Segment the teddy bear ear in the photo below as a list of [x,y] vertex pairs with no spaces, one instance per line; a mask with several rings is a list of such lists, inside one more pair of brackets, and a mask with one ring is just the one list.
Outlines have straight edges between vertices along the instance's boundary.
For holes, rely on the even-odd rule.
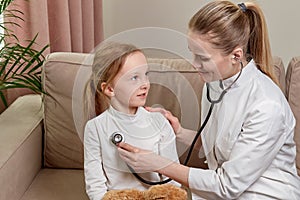
[[145,200],[144,197],[144,192],[140,191],[141,190],[131,189],[125,189],[123,190],[113,190],[106,192],[102,200],[136,200]]
[[145,192],[145,200],[153,200],[162,199],[183,200],[187,200],[187,191],[174,185],[168,184],[164,184],[162,185],[156,185],[151,187],[146,191]]

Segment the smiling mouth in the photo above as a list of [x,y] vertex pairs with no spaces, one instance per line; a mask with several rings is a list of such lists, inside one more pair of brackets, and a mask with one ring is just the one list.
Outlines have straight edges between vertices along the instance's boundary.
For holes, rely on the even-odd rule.
[[146,97],[147,95],[146,91],[145,93],[143,93],[136,96],[140,97]]
[[197,72],[202,74],[209,73],[207,71],[203,71],[195,67],[194,67]]
[[203,74],[207,74],[209,72],[203,71],[199,71],[198,69],[198,73]]

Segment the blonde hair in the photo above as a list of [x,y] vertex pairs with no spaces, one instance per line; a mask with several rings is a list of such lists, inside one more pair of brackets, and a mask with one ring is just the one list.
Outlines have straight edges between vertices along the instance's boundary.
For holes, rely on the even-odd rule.
[[264,16],[262,11],[256,3],[248,2],[244,3],[245,7],[243,10],[240,6],[228,1],[214,1],[207,4],[198,11],[191,19],[189,23],[189,29],[194,32],[207,36],[208,40],[212,44],[214,48],[222,50],[225,55],[229,55],[237,46],[242,46],[244,51],[244,56],[253,58],[261,71],[267,75],[278,85],[278,80],[274,73],[272,58],[267,28]]
[[105,81],[106,85],[111,84],[114,79],[121,69],[128,55],[129,55],[135,52],[140,52],[142,51],[133,45],[109,41],[110,42],[104,42],[95,50],[91,76],[90,77],[85,86],[84,95],[84,112],[87,120],[92,118],[100,114],[107,109],[109,105],[109,101],[108,97],[104,94],[100,84],[104,83]]

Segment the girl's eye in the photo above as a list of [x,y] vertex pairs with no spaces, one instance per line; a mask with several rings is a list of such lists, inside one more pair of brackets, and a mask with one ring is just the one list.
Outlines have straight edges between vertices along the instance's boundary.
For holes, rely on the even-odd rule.
[[149,71],[148,70],[145,74],[147,77],[149,75]]
[[136,75],[132,77],[131,80],[137,80],[138,78],[138,76]]

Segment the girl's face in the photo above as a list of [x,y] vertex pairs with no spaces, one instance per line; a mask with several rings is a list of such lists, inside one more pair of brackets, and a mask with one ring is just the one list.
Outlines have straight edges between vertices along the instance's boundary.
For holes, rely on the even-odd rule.
[[190,50],[194,56],[193,64],[194,68],[198,70],[200,76],[205,82],[209,82],[226,79],[238,73],[239,68],[233,65],[236,61],[233,62],[233,53],[227,56],[222,54],[222,50],[213,48],[211,42],[210,44],[204,35],[200,35],[194,32],[189,32],[188,46]]
[[111,98],[111,103],[114,108],[125,113],[134,114],[139,106],[144,106],[146,101],[146,97],[147,97],[150,86],[148,75],[148,67],[146,59],[144,55],[140,52],[135,52],[127,56],[125,62],[120,71],[114,79],[112,85],[113,94],[114,94]]

